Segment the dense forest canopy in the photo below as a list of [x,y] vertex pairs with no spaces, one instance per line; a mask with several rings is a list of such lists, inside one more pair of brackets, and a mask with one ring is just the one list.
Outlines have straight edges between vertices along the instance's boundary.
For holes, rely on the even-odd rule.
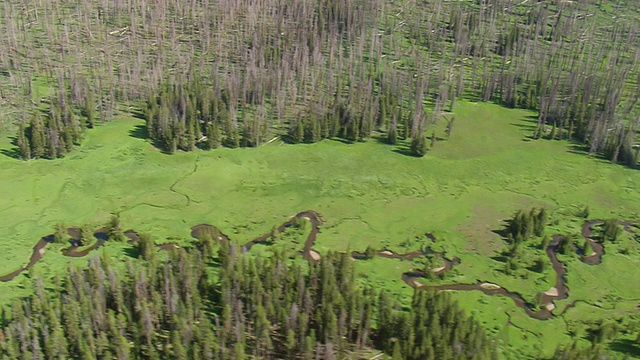
[[[221,146],[258,146],[280,135],[292,142],[313,142],[338,135],[354,142],[371,136],[373,131],[388,132],[391,138],[422,138],[429,125],[454,107],[459,96],[479,101],[495,101],[510,107],[537,108],[539,115],[533,138],[572,139],[588,144],[587,150],[630,165],[637,163],[638,87],[638,4],[633,1],[514,1],[510,0],[393,2],[351,0],[303,1],[175,1],[143,2],[134,0],[113,2],[6,2],[3,7],[0,67],[3,71],[2,105],[5,128],[11,118],[20,128],[16,142],[23,158],[62,156],[80,141],[85,127],[92,127],[95,121],[110,121],[118,111],[138,111],[147,119],[148,131],[157,146],[169,152]],[[417,142],[415,154],[420,155],[426,148]]]
[[[129,261],[124,272],[117,270],[108,257],[93,256],[86,269],[69,268],[63,276],[57,276],[52,291],[47,290],[40,278],[35,280],[35,295],[3,310],[0,325],[0,359],[113,359],[275,359],[279,358],[318,359],[356,358],[361,353],[376,348],[386,351],[396,359],[491,359],[497,355],[495,348],[478,323],[467,316],[447,295],[421,291],[415,293],[410,311],[399,311],[397,304],[385,292],[363,287],[355,280],[353,262],[347,254],[331,254],[306,269],[291,261],[285,251],[276,250],[271,258],[259,260],[242,255],[236,245],[223,245],[215,256],[205,240],[197,249],[173,251],[163,260],[143,245],[153,240],[146,236],[138,250],[148,261]],[[211,277],[210,264],[219,269],[217,276]]]

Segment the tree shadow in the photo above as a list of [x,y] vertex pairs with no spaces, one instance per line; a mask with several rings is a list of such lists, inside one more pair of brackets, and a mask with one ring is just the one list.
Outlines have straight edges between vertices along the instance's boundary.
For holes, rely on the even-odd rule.
[[342,143],[348,145],[354,144],[356,142],[340,137],[334,137],[329,139],[327,140],[329,140]]
[[589,148],[587,144],[582,143],[575,140],[570,140],[569,148],[568,152],[576,154],[585,155],[589,155]]
[[588,144],[582,143],[574,139],[570,140],[569,148],[568,152],[574,154],[591,157],[595,161],[605,164],[616,164],[628,168],[637,170],[638,166],[628,165],[623,161],[613,162],[603,154],[599,153],[594,153],[590,152],[590,148]]
[[503,220],[502,223],[502,227],[499,229],[494,229],[490,231],[500,236],[503,240],[507,240],[508,238],[509,230],[508,228],[510,224],[509,221],[505,220]]
[[537,262],[533,264],[531,264],[525,268],[529,271],[534,272],[541,274],[544,272],[544,268],[542,268]]
[[134,107],[134,108],[130,110],[131,115],[135,118],[143,120],[146,120],[146,116],[144,112],[140,109]]
[[125,255],[135,259],[138,259],[140,255],[140,252],[137,246],[132,246],[134,247],[129,247],[124,249],[124,253]]
[[129,131],[129,136],[133,137],[134,138],[141,139],[145,140],[149,138],[149,134],[146,126],[144,125],[136,125],[134,128]]
[[622,353],[626,355],[630,355],[634,357],[640,357],[640,345],[637,343],[629,339],[619,339],[610,343],[609,347],[613,350]]
[[410,148],[406,147],[397,147],[391,151],[405,156],[416,157],[411,151]]
[[389,143],[386,136],[379,136],[374,138],[378,143],[386,145],[394,145]]
[[517,127],[521,129],[526,130],[535,131],[536,127],[537,129],[537,124],[535,125],[529,122],[525,122],[527,123],[510,123],[509,125]]
[[19,149],[17,145],[17,137],[15,136],[10,138],[11,140],[11,145],[14,147],[7,149],[1,149],[0,152],[1,154],[14,159],[21,160],[22,158]]

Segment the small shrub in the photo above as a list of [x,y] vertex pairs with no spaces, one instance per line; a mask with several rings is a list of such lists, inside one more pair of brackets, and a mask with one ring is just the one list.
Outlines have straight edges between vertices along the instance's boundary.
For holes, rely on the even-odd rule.
[[68,236],[66,229],[66,226],[62,223],[57,223],[55,226],[54,239],[54,243],[64,243],[66,240]]

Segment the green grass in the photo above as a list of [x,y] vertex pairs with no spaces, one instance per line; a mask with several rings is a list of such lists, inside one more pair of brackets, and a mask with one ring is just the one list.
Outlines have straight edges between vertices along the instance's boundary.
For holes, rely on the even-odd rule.
[[[508,276],[501,271],[504,264],[491,258],[506,245],[494,231],[517,210],[545,206],[561,224],[548,231],[579,231],[580,223],[572,214],[588,204],[592,218],[634,218],[640,213],[640,172],[573,152],[573,145],[565,141],[528,141],[533,125],[530,111],[504,109],[495,105],[460,102],[455,109],[455,127],[450,141],[439,141],[423,159],[401,154],[408,144],[385,145],[374,139],[353,145],[331,140],[311,145],[286,145],[276,142],[258,149],[224,149],[165,155],[143,140],[130,135],[142,121],[125,117],[88,132],[82,146],[62,160],[24,162],[5,156],[0,157],[1,226],[0,231],[0,275],[9,272],[26,262],[37,239],[50,232],[56,223],[102,225],[112,212],[120,212],[123,227],[154,234],[157,242],[174,241],[190,242],[189,227],[199,223],[211,223],[240,243],[269,231],[297,212],[311,208],[321,213],[325,221],[314,248],[319,252],[388,247],[398,252],[412,251],[430,243],[423,237],[415,238],[430,230],[440,239],[438,247],[463,260],[446,282],[493,281],[528,298],[553,286],[553,273],[526,272],[527,278]],[[529,318],[508,299],[471,292],[452,295],[503,343],[505,359],[551,354],[557,344],[571,340],[561,318],[542,322]],[[622,299],[640,299],[640,289],[633,285],[640,274],[637,252],[624,256],[612,244],[600,266],[587,266],[576,259],[568,260],[569,299],[557,303],[560,310],[575,299],[611,306],[613,293]],[[356,263],[359,280],[399,295],[406,305],[412,292],[400,279],[401,273],[421,265],[417,262],[377,258]],[[60,255],[60,245],[53,245],[32,272],[50,277],[70,263],[84,265],[87,259],[70,259]],[[0,283],[0,304],[30,292],[26,274],[9,283]],[[109,254],[123,261],[128,245],[107,244]],[[256,246],[255,256],[269,256],[268,246]],[[568,311],[565,317],[580,321],[578,308]],[[283,237],[282,241],[303,242],[304,235]],[[444,124],[436,124],[437,135],[444,138]],[[2,150],[12,147],[6,137],[0,141]],[[584,314],[594,311],[595,307],[583,304]]]

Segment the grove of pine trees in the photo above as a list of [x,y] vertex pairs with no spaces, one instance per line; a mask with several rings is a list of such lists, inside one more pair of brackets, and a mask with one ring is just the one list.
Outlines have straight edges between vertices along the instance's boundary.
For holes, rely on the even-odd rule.
[[[268,259],[252,258],[241,254],[238,248],[224,243],[214,258],[200,245],[188,251],[182,249],[168,253],[162,261],[159,256],[149,256],[154,247],[140,245],[141,257],[149,260],[127,261],[124,271],[116,269],[107,256],[90,258],[87,268],[70,267],[63,275],[54,278],[52,291],[47,290],[41,277],[34,280],[34,294],[2,309],[0,319],[0,359],[231,359],[333,359],[354,357],[363,349],[382,349],[397,359],[489,359],[495,356],[495,348],[478,323],[466,315],[448,295],[416,290],[410,309],[403,311],[386,292],[360,286],[355,279],[352,259],[347,254],[331,254],[307,267],[291,261],[286,253],[278,250]],[[216,276],[211,276],[212,264],[218,271]]]

